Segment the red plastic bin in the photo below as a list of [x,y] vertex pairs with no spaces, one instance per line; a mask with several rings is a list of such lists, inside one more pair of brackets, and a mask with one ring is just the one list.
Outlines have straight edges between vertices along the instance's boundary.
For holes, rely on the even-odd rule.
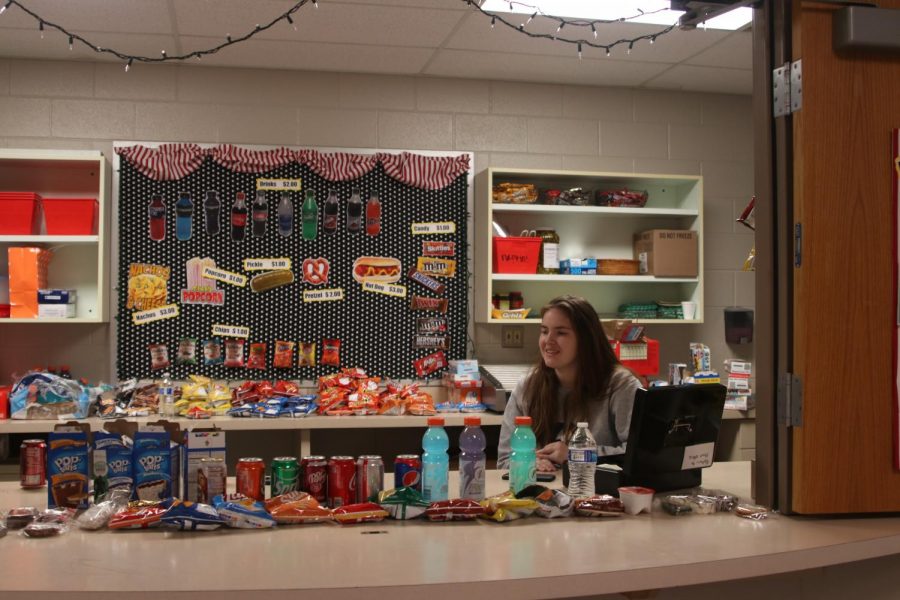
[[30,192],[0,192],[0,213],[2,217],[0,221],[0,235],[32,235],[38,233],[40,224],[38,205],[41,199],[38,194]]
[[542,238],[538,237],[493,237],[492,269],[494,273],[519,274],[535,274],[537,270]]
[[95,235],[95,228],[97,208],[97,200],[90,198],[45,198],[42,200],[47,235]]

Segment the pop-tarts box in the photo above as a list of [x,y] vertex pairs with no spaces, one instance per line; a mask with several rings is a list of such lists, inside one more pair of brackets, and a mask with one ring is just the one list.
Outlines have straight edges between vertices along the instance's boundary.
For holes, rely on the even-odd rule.
[[182,462],[183,460],[182,496],[185,500],[196,502],[198,497],[197,482],[201,459],[210,457],[226,459],[225,432],[218,429],[195,429],[184,432]]
[[171,497],[170,441],[168,432],[162,427],[149,425],[142,429],[137,431],[134,438],[133,454],[134,476],[135,487],[133,497],[138,500],[162,500]]
[[76,425],[58,425],[53,432],[48,433],[47,450],[47,468],[48,508],[58,507],[79,509],[89,507],[89,473],[90,469],[89,458],[90,449],[89,432],[89,424]]
[[122,435],[103,431],[94,433],[93,446],[93,465],[94,493],[95,501],[99,501],[101,496],[112,489],[127,489],[131,494],[134,484],[134,478],[132,465],[133,449],[125,444]]

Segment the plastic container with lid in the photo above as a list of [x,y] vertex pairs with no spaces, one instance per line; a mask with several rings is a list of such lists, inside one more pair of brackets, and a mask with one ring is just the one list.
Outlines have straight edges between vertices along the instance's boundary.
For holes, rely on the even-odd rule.
[[542,239],[537,272],[540,274],[559,274],[559,246],[560,238],[553,228],[545,227],[535,229],[536,236]]

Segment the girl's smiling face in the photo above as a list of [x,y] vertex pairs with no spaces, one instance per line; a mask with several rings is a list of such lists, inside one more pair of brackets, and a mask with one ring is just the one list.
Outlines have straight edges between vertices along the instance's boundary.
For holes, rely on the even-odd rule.
[[539,347],[544,364],[548,367],[558,371],[568,371],[577,367],[576,357],[577,353],[577,337],[569,317],[560,309],[552,308],[543,315],[539,340]]

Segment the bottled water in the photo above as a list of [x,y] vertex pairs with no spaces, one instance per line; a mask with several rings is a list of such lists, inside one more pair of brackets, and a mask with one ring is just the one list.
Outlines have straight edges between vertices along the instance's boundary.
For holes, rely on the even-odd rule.
[[464,418],[465,429],[461,433],[459,440],[460,453],[459,458],[459,482],[460,486],[459,497],[464,499],[481,500],[485,498],[485,454],[486,440],[482,430],[480,417],[473,416]]
[[510,471],[510,489],[516,493],[528,486],[536,483],[536,438],[531,428],[532,422],[532,417],[520,416],[515,418],[516,427],[511,438]]
[[568,446],[568,457],[569,479],[568,494],[574,498],[592,496],[595,492],[595,473],[597,458],[597,445],[586,422],[579,422]]
[[444,419],[440,417],[432,417],[427,420],[428,428],[423,436],[422,477],[422,493],[425,500],[430,502],[448,500],[449,474],[449,457],[447,452],[449,448],[449,440],[444,427]]
[[174,396],[174,385],[168,372],[165,372],[161,382],[158,386],[158,399],[159,409],[163,416],[175,417]]

